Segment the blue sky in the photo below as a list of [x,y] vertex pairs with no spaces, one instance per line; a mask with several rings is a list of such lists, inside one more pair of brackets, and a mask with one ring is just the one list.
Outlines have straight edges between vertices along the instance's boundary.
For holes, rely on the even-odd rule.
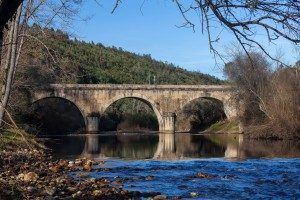
[[[142,1],[124,0],[122,4],[118,7],[114,14],[111,14],[113,6],[113,1],[104,0],[100,1],[101,6],[97,5],[94,1],[88,0],[81,7],[80,15],[84,18],[90,18],[86,21],[82,20],[78,20],[74,22],[73,30],[71,30],[75,36],[81,40],[99,42],[107,46],[112,46],[121,47],[126,50],[141,54],[150,54],[155,59],[172,63],[189,70],[207,73],[222,78],[221,65],[217,66],[213,56],[210,52],[206,35],[201,33],[199,22],[200,21],[196,14],[191,16],[192,21],[198,25],[195,32],[187,28],[181,28],[175,27],[182,25],[183,20],[177,8],[172,1],[164,0],[146,0],[142,8],[141,7]],[[296,53],[295,48],[289,43],[280,39],[276,45],[271,45],[267,44],[270,51],[274,54],[279,51],[284,54],[284,59],[287,63],[292,64],[300,58],[299,53]],[[232,35],[223,30],[221,40],[218,45],[220,52],[225,52],[233,41]]]

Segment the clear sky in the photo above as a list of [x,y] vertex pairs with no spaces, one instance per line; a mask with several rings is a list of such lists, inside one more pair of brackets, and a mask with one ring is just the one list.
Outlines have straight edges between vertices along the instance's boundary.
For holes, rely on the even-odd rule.
[[[124,0],[122,4],[118,7],[115,13],[111,14],[114,0],[105,0],[99,1],[101,5],[97,5],[93,0],[88,0],[82,5],[80,15],[84,18],[89,17],[88,21],[80,20],[74,21],[73,31],[77,38],[81,40],[99,42],[107,46],[112,46],[121,47],[126,50],[140,54],[150,54],[155,59],[172,63],[189,70],[202,72],[222,78],[222,74],[220,66],[216,66],[215,60],[209,50],[207,36],[202,34],[199,24],[200,19],[195,15],[191,16],[192,21],[197,22],[197,27],[194,33],[192,29],[184,28],[177,28],[184,22],[177,8],[171,0],[146,0],[141,8],[143,0]],[[290,64],[295,63],[300,58],[299,53],[296,53],[295,48],[288,42],[281,40],[276,45],[270,46],[270,51],[274,54],[278,51],[285,54],[284,60]],[[219,44],[219,50],[224,53],[227,46],[227,49],[233,41],[232,35],[225,31],[222,34],[222,39]]]

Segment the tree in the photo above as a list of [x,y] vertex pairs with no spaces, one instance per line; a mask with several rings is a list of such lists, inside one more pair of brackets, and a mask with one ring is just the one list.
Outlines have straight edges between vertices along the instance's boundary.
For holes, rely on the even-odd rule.
[[18,50],[17,44],[19,28],[19,24],[21,13],[21,7],[20,5],[17,11],[9,26],[8,41],[9,46],[8,46],[6,54],[6,58],[3,71],[5,71],[6,77],[3,77],[6,79],[2,89],[1,92],[0,113],[0,127],[2,124],[3,118],[6,108],[11,91],[11,88],[13,80],[14,73],[15,71],[18,54],[17,50]]
[[[271,59],[279,61],[268,52],[267,48],[262,45],[257,38],[257,34],[265,34],[265,36],[270,42],[274,42],[280,38],[283,38],[297,45],[300,43],[300,1],[296,0],[190,0],[186,1],[180,0],[172,0],[178,8],[184,20],[182,27],[195,28],[195,22],[191,21],[189,17],[192,11],[194,11],[200,15],[201,19],[202,32],[206,32],[208,36],[209,44],[211,50],[214,54],[216,56],[222,57],[214,45],[221,39],[223,29],[229,30],[247,54],[256,48],[255,50],[259,49]],[[112,13],[115,11],[122,1],[120,0],[116,0]]]
[[300,114],[299,110],[300,106],[300,83],[299,85],[300,75],[298,67],[289,67],[281,65],[275,69],[272,69],[270,64],[264,56],[258,53],[250,52],[248,58],[248,55],[241,53],[236,54],[232,62],[226,64],[224,70],[232,84],[236,85],[238,89],[237,99],[239,98],[243,101],[244,113],[240,117],[245,126],[245,135],[249,137],[255,138],[292,139],[300,137]]
[[249,52],[248,55],[241,52],[237,52],[232,61],[226,64],[224,68],[224,72],[231,84],[235,85],[239,91],[237,95],[237,100],[243,102],[243,106],[245,110],[240,118],[245,125],[256,123],[266,116],[265,104],[263,100],[264,95],[269,82],[268,82],[270,75],[270,64],[264,56],[258,53],[253,52]]
[[[19,7],[23,0],[1,0],[0,3],[0,44],[2,44],[4,30],[5,26],[8,22],[13,16],[16,12],[18,7]],[[0,47],[0,51],[1,53],[1,49]],[[1,61],[0,59],[0,63],[1,65]]]
[[[4,113],[6,112],[6,108],[9,100],[12,86],[14,81],[14,77],[20,56],[23,44],[26,39],[36,40],[41,43],[42,46],[48,50],[48,52],[54,60],[54,58],[48,48],[38,37],[28,34],[27,30],[29,26],[28,22],[35,23],[36,31],[40,30],[40,34],[44,34],[42,27],[46,27],[50,25],[55,21],[65,25],[71,20],[73,16],[77,13],[74,5],[79,5],[82,1],[74,0],[63,0],[58,2],[54,0],[52,1],[45,1],[27,0],[22,2],[24,3],[19,5],[17,11],[7,24],[8,29],[6,30],[7,35],[6,40],[1,42],[0,83],[1,92],[0,95],[0,126],[2,125]],[[9,2],[5,0],[0,2],[0,10],[6,8],[7,10],[3,13],[11,13],[17,3],[16,0]],[[2,27],[0,27],[1,34],[5,33]],[[1,18],[4,22],[6,18]]]
[[[220,39],[222,30],[224,28],[228,29],[235,37],[238,42],[247,53],[249,48],[257,47],[265,53],[269,57],[275,60],[277,58],[272,57],[267,50],[256,38],[258,32],[264,32],[266,37],[270,42],[274,42],[281,37],[296,44],[300,44],[300,2],[297,0],[190,0],[188,1],[172,0],[177,6],[185,22],[182,26],[194,28],[195,24],[189,19],[188,14],[191,11],[195,11],[200,14],[201,18],[202,30],[207,32],[210,48],[213,53],[220,56],[214,45]],[[17,9],[22,0],[2,0],[0,3],[0,32],[3,33],[3,29],[4,25]],[[70,4],[81,2],[75,0],[73,1],[61,1],[64,9],[67,11]],[[122,1],[120,0],[115,0],[115,5],[112,11],[113,13]],[[214,22],[217,22],[217,30],[213,31],[217,34],[213,33],[212,29],[214,29]]]
[[300,60],[298,60],[295,65],[296,68],[300,68]]

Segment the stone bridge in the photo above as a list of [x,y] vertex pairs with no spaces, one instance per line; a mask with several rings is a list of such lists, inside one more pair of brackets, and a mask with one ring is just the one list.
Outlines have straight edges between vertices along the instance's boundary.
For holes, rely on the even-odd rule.
[[53,97],[63,98],[73,103],[80,111],[85,120],[86,130],[89,132],[99,132],[99,118],[95,117],[94,113],[103,114],[110,105],[119,100],[125,98],[135,98],[144,102],[153,109],[157,117],[160,131],[167,131],[174,132],[176,116],[183,108],[186,105],[192,101],[199,98],[206,98],[220,100],[223,104],[224,112],[229,120],[235,118],[237,115],[237,106],[233,98],[235,90],[233,87],[226,85],[145,85],[123,84],[52,84],[47,87],[38,90],[34,92],[33,102],[46,98]]

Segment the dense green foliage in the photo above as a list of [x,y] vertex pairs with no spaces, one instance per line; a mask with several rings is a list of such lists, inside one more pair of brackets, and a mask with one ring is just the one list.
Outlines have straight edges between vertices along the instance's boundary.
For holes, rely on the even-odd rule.
[[[44,52],[43,56],[46,56],[45,62],[41,63],[45,65],[46,61],[52,61],[53,58],[57,60],[57,63],[52,63],[52,67],[55,67],[57,76],[66,75],[55,82],[83,83],[91,83],[95,84],[100,83],[125,84],[148,84],[149,82],[153,83],[155,78],[155,84],[221,84],[222,81],[209,75],[196,72],[191,72],[178,67],[169,63],[155,60],[149,55],[140,55],[126,51],[121,48],[111,47],[106,47],[99,43],[95,45],[93,42],[89,43],[75,39],[71,40],[68,35],[60,31],[48,30],[43,30],[48,36],[44,43],[52,53],[53,57],[49,57],[43,48]],[[38,45],[34,40],[28,45],[33,46],[34,52],[35,50],[34,46]],[[32,28],[33,32],[36,29]]]

